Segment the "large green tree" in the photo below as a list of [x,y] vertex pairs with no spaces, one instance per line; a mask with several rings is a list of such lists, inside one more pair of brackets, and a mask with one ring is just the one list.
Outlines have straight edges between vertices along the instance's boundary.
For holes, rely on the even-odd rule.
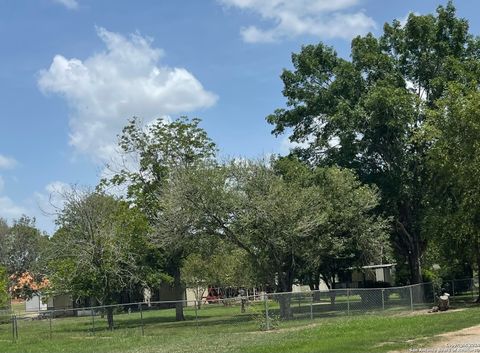
[[310,286],[312,290],[318,290],[321,278],[328,287],[334,289],[336,279],[340,273],[347,271],[351,268],[384,261],[390,259],[390,249],[386,235],[388,230],[388,220],[378,216],[375,211],[379,204],[380,197],[376,188],[362,184],[353,172],[345,169],[318,167],[312,170],[292,156],[277,160],[274,166],[275,170],[285,179],[291,183],[298,183],[310,190],[316,190],[312,196],[322,201],[318,210],[311,209],[306,220],[310,235],[306,240],[305,251],[301,258],[302,266],[300,273]]
[[281,77],[284,84],[283,93],[287,99],[287,108],[278,109],[266,119],[274,126],[274,134],[290,133],[290,141],[308,144],[305,148],[297,147],[296,154],[313,165],[336,165],[355,169],[363,182],[374,183],[379,187],[382,198],[381,208],[385,214],[392,217],[392,238],[400,266],[407,260],[409,271],[409,282],[421,282],[421,257],[426,247],[426,238],[421,229],[422,220],[425,212],[424,190],[429,179],[426,162],[430,142],[418,137],[423,128],[427,109],[437,109],[436,101],[443,95],[449,82],[478,82],[480,75],[480,61],[479,40],[468,33],[468,22],[456,16],[454,7],[450,1],[446,7],[439,6],[436,15],[420,15],[410,14],[405,24],[395,21],[384,26],[384,32],[379,38],[371,34],[352,40],[350,59],[340,58],[332,47],[321,44],[304,46],[299,54],[292,54],[293,70],[284,70]]
[[480,281],[480,186],[478,182],[480,177],[480,93],[477,87],[468,87],[456,84],[451,86],[443,99],[438,102],[439,109],[431,112],[426,125],[426,134],[433,143],[429,154],[432,173],[428,200],[430,208],[425,221],[425,226],[433,236],[433,240],[451,266],[455,266],[457,259],[466,260],[471,264],[475,264]]
[[[58,215],[57,222],[60,228],[53,236],[50,251],[49,270],[49,277],[54,291],[71,293],[75,298],[95,298],[100,305],[108,305],[115,304],[118,296],[123,290],[137,284],[145,284],[145,274],[141,266],[144,254],[148,252],[148,243],[146,239],[148,228],[145,218],[139,211],[129,207],[125,202],[119,201],[110,196],[96,192],[74,190],[64,195],[65,199],[65,205]],[[107,307],[107,317],[109,328],[113,329],[113,307]]]
[[48,238],[46,234],[42,234],[35,225],[35,219],[24,215],[14,221],[12,226],[10,227],[0,218],[0,264],[6,267],[9,276],[18,277],[25,273],[29,272],[36,277],[44,275],[41,266],[41,260],[48,243]]
[[[367,263],[371,250],[379,249],[385,234],[385,223],[370,213],[378,203],[378,195],[367,186],[362,186],[351,172],[334,168],[324,173],[319,172],[315,182],[305,183],[303,179],[285,175],[271,167],[267,162],[236,161],[222,166],[210,165],[185,172],[180,179],[176,199],[188,213],[197,213],[194,226],[197,230],[226,240],[237,246],[248,254],[253,265],[263,273],[265,279],[279,292],[290,292],[294,282],[304,270],[306,263],[317,263],[309,268],[317,273],[330,259],[338,257],[345,267]],[[289,296],[280,296],[281,317],[287,318],[291,315]],[[340,249],[344,252],[336,252],[332,250]],[[297,162],[299,169],[304,168]],[[305,173],[312,173],[307,168]],[[340,269],[340,263],[335,269]]]
[[[166,259],[165,271],[173,278],[173,284],[176,295],[176,299],[180,301],[184,299],[185,288],[181,279],[181,269],[183,261],[190,253],[192,234],[192,214],[185,212],[176,204],[175,186],[170,186],[176,178],[174,174],[183,169],[194,169],[196,164],[202,161],[210,160],[217,154],[215,145],[200,126],[200,120],[182,117],[171,121],[157,120],[145,127],[138,119],[132,119],[124,129],[119,140],[120,153],[123,159],[121,164],[113,164],[109,166],[112,176],[103,181],[103,186],[121,186],[126,187],[126,200],[134,204],[146,214],[153,231],[152,241],[156,244]],[[176,304],[176,320],[184,320],[182,301]]]

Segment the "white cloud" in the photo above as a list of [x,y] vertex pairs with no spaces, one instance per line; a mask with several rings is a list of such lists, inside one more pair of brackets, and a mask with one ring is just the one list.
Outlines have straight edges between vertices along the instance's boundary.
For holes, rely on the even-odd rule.
[[[26,209],[18,205],[11,199],[7,196],[2,194],[4,190],[5,185],[5,181],[2,175],[0,175],[0,217],[8,220],[20,217],[22,214],[26,214]],[[1,165],[2,157],[0,154],[0,167]]]
[[54,2],[58,4],[60,4],[71,10],[75,10],[78,9],[78,2],[75,0],[51,0]]
[[22,207],[15,204],[9,197],[5,196],[0,196],[0,217],[7,219],[14,219],[18,218],[22,215],[27,213],[26,209]]
[[34,193],[34,198],[36,202],[38,207],[41,211],[46,217],[51,217],[55,215],[59,210],[63,208],[64,202],[64,198],[67,193],[73,189],[70,185],[60,181],[55,181],[46,185],[43,191]]
[[23,215],[27,215],[36,219],[36,226],[52,235],[56,228],[54,222],[57,212],[64,207],[64,193],[72,189],[68,184],[58,181],[47,184],[42,192],[34,192],[32,196],[19,202],[18,200],[13,200],[2,193],[6,182],[0,174],[0,218],[6,219],[8,222],[19,218]]
[[71,190],[71,188],[69,184],[59,181],[55,181],[50,183],[45,186],[45,190],[50,193],[55,193],[62,194],[70,190]]
[[11,169],[15,167],[18,163],[16,160],[10,157],[6,157],[6,156],[0,154],[0,169]]
[[70,122],[70,144],[77,150],[91,155],[99,161],[109,161],[115,153],[116,137],[129,118],[136,115],[148,122],[158,117],[190,112],[198,109],[212,106],[218,100],[216,95],[204,89],[202,85],[190,72],[183,68],[174,68],[159,64],[163,51],[152,46],[152,40],[135,33],[127,38],[117,33],[110,32],[103,28],[97,28],[97,34],[106,46],[106,50],[92,55],[83,61],[75,58],[68,59],[61,55],[56,55],[49,69],[41,71],[38,82],[40,89],[46,93],[55,93],[64,97],[72,111]]
[[405,26],[409,19],[410,15],[419,16],[420,16],[420,13],[416,12],[409,11],[404,17],[399,19],[400,24],[403,28]]
[[288,0],[217,0],[221,3],[256,13],[264,20],[273,24],[265,30],[252,25],[241,29],[241,34],[244,41],[252,43],[259,42],[272,42],[287,38],[291,38],[302,35],[311,35],[323,38],[340,38],[349,39],[358,34],[364,34],[375,27],[375,21],[362,11],[351,12],[351,8],[359,4],[361,0],[298,0],[294,1]]
[[303,142],[297,142],[291,141],[289,137],[287,136],[286,136],[281,140],[280,145],[280,153],[283,154],[289,154],[292,149],[298,148],[305,149],[309,147],[310,145],[314,140],[314,138],[312,137],[308,139]]
[[38,226],[42,229],[47,231],[50,235],[55,232],[56,228],[54,221],[60,211],[63,209],[65,201],[65,195],[73,189],[70,185],[60,181],[55,181],[46,185],[42,191],[38,192],[34,192],[33,196],[29,201],[30,213],[36,216]]

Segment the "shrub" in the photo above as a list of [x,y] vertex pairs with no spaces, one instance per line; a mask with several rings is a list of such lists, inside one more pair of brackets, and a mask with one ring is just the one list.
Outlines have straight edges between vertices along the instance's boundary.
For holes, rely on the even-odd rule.
[[8,279],[6,271],[6,269],[2,267],[0,267],[0,310],[3,309],[9,308],[10,302],[9,303],[8,284]]

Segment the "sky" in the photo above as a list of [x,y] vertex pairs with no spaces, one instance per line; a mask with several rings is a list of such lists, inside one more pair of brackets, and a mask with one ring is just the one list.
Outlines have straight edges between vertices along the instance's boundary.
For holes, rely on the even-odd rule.
[[[52,204],[59,205],[58,194],[70,185],[96,186],[106,163],[115,158],[116,138],[129,118],[137,116],[147,123],[159,118],[173,118],[185,115],[202,119],[202,126],[217,144],[222,158],[257,158],[272,154],[286,154],[291,146],[286,136],[273,136],[265,117],[276,109],[285,106],[280,75],[284,68],[291,69],[291,52],[299,52],[302,45],[323,42],[334,47],[342,57],[348,58],[351,38],[369,32],[380,34],[384,23],[406,18],[410,12],[421,14],[431,13],[447,1],[413,0],[396,1],[376,0],[16,0],[0,0],[0,217],[12,222],[23,214],[36,218],[38,227],[51,235],[55,230]],[[480,3],[469,0],[454,1],[459,16],[469,19],[472,34],[480,34],[480,22],[475,15],[480,9]]]

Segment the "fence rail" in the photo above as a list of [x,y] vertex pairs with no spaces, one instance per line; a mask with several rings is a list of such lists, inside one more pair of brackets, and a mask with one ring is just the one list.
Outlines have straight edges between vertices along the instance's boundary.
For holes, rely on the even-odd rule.
[[[445,281],[440,285],[425,283],[407,286],[369,289],[363,288],[346,288],[342,289],[280,293],[262,293],[253,295],[219,299],[208,304],[197,301],[153,301],[149,303],[140,302],[115,305],[60,309],[41,311],[31,314],[21,314],[8,311],[0,311],[0,341],[11,340],[15,342],[24,338],[32,337],[50,339],[54,337],[76,337],[110,335],[115,331],[136,335],[154,335],[172,328],[180,328],[200,330],[214,327],[223,331],[254,330],[272,330],[285,321],[296,321],[300,325],[310,321],[327,317],[386,313],[387,314],[424,309],[434,306],[442,289],[450,293],[451,303],[472,302],[478,292],[478,284],[472,279],[462,280]],[[180,303],[184,308],[184,321],[176,321],[175,306]],[[113,326],[109,327],[107,318],[109,310],[113,313]]]

